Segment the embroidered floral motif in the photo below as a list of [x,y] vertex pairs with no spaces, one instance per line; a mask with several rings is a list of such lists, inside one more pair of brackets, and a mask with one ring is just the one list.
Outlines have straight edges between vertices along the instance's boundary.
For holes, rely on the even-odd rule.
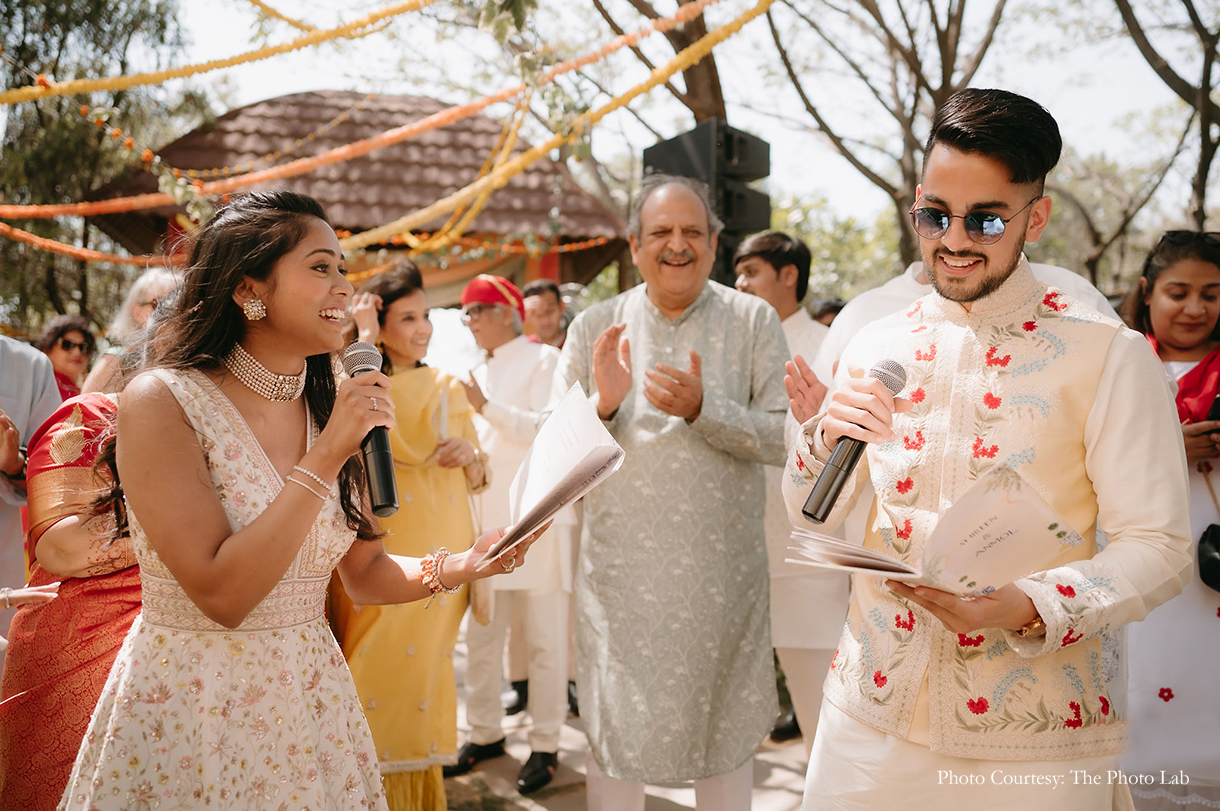
[[909,540],[913,529],[911,521],[908,519],[904,519],[904,523],[903,528],[895,530],[897,537],[903,540]]
[[1023,330],[1027,332],[1032,332],[1036,330],[1037,326],[1035,321],[1030,320],[1023,323],[1022,326]]
[[912,610],[908,610],[907,615],[907,619],[903,620],[900,614],[895,615],[894,622],[897,627],[909,631],[914,628],[915,620]]
[[906,450],[920,450],[924,445],[924,438],[922,432],[917,430],[914,439],[908,436],[904,436],[903,439],[904,446]]
[[1081,712],[1081,705],[1077,702],[1073,701],[1069,703],[1069,708],[1072,710],[1074,717],[1070,719],[1065,720],[1064,726],[1068,728],[1077,729],[1081,727],[1083,723]]
[[1083,638],[1083,634],[1077,633],[1072,629],[1070,627],[1061,642],[1061,647],[1065,647],[1076,642],[1077,642]]
[[914,305],[906,314],[908,317],[912,317],[918,313],[921,309],[922,305],[922,301],[916,301]]
[[927,351],[916,350],[914,354],[915,359],[919,361],[930,361],[934,359],[936,355],[936,345],[931,343]]
[[986,392],[983,397],[983,403],[988,409],[995,410],[1002,404],[1002,398],[996,396],[990,392]]
[[986,365],[991,366],[1008,367],[1012,355],[1006,355],[1001,358],[997,356],[997,347],[991,345],[985,356]]
[[1174,694],[1171,688],[1161,688],[1158,693],[1158,697],[1164,701],[1168,702],[1174,698]]
[[895,488],[899,493],[904,494],[908,493],[913,488],[913,482],[912,478],[908,476],[907,478],[895,484]]
[[1108,699],[1104,695],[1098,697],[1101,705],[1101,711],[1104,716],[1108,716],[1110,709],[1110,703]]
[[926,325],[921,325],[912,329],[911,332],[913,334],[917,334],[926,331],[929,327]]
[[980,646],[985,639],[985,635],[981,634],[972,637],[962,633],[958,633],[958,644],[962,647],[971,647],[976,648]]
[[922,387],[918,387],[909,394],[908,399],[915,404],[921,403],[925,398],[925,393]]
[[974,715],[981,715],[986,713],[989,708],[989,703],[985,697],[980,697],[976,699],[968,699],[966,702],[967,707]]
[[1069,585],[1057,584],[1056,587],[1057,591],[1062,595],[1066,597],[1073,598],[1077,595],[1073,587]]
[[840,652],[839,649],[836,649],[830,666],[830,670],[833,671],[836,669]]
[[977,436],[972,446],[973,457],[976,458],[984,457],[989,458],[995,458],[998,451],[998,446],[994,444],[988,447],[984,447],[984,440]]
[[883,688],[888,681],[888,678],[882,674],[880,670],[876,670],[874,674],[873,678],[875,685],[879,688]]
[[806,468],[805,464],[802,457],[798,453],[796,457],[796,463],[798,470],[803,472]]
[[1042,301],[1043,305],[1057,312],[1067,309],[1067,305],[1058,302],[1059,292],[1051,290],[1047,292]]

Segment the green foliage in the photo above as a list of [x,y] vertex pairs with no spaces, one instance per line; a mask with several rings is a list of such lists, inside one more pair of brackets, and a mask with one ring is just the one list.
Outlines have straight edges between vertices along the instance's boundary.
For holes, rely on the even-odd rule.
[[[77,202],[105,182],[139,166],[140,149],[130,150],[108,132],[115,126],[142,144],[155,146],[211,114],[205,95],[189,88],[172,94],[161,86],[73,96],[50,97],[5,108],[0,142],[0,198],[10,204],[43,204]],[[132,0],[120,4],[98,0],[66,0],[53,4],[31,0],[8,0],[0,6],[0,41],[5,59],[0,67],[6,87],[30,86],[41,73],[60,81],[120,75],[160,67],[162,57],[181,53],[183,43],[177,20],[177,0]],[[0,239],[0,315],[8,329],[31,333],[56,313],[78,312],[103,326],[137,269],[93,265]],[[58,218],[49,220],[15,221],[11,225],[53,239],[109,252],[116,248],[103,234],[79,218]],[[92,110],[100,111],[106,126],[96,127]],[[81,116],[82,105],[91,109],[89,117]]]
[[581,292],[577,304],[578,312],[596,303],[609,300],[619,293],[619,266],[617,260],[606,266]]
[[822,298],[849,299],[859,293],[880,285],[902,271],[903,267],[898,255],[897,227],[891,214],[883,211],[872,224],[861,223],[853,217],[837,214],[825,198],[790,196],[773,202],[771,224],[773,229],[784,231],[804,241],[812,253],[809,291],[806,301]]

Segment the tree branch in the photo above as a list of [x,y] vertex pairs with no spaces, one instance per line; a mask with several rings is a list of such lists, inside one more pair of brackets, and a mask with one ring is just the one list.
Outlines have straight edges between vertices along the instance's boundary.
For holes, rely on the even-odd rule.
[[998,0],[983,36],[975,50],[966,61],[962,68],[962,75],[955,85],[960,88],[969,86],[983,59],[992,42],[1000,21],[1007,0]]
[[[623,36],[627,33],[613,18],[600,0],[593,0],[594,5],[616,36]],[[679,102],[691,109],[691,101],[685,94],[677,89],[670,81],[665,81],[664,86]],[[637,45],[629,45],[630,50],[634,53],[641,63],[651,71],[656,71],[655,67]]]
[[1129,0],[1115,0],[1124,24],[1141,54],[1149,65],[1169,88],[1173,92],[1193,108],[1198,102],[1197,88],[1178,74],[1160,54],[1149,40],[1145,31],[1135,14]]

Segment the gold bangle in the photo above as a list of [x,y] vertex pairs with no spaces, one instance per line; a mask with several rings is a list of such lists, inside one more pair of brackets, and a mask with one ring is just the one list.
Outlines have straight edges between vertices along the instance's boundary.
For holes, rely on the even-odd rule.
[[314,488],[302,481],[290,476],[286,479],[286,482],[295,483],[304,488],[324,502],[326,501],[327,497],[318,492]]
[[1032,635],[1037,635],[1039,632],[1044,633],[1047,628],[1043,619],[1040,615],[1036,615],[1036,617],[1014,632],[1017,637],[1022,638]]

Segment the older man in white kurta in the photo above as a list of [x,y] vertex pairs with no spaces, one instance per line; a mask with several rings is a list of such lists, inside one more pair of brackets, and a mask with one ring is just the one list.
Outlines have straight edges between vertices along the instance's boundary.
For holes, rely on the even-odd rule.
[[762,534],[763,465],[783,458],[782,428],[787,399],[783,388],[784,338],[774,311],[764,302],[709,281],[717,226],[699,192],[678,180],[649,178],[630,234],[633,256],[646,284],[581,313],[570,328],[556,380],[556,392],[580,381],[627,456],[621,471],[585,498],[584,526],[576,578],[578,683],[582,716],[590,742],[588,797],[591,811],[643,809],[645,783],[695,781],[699,808],[742,809],[749,808],[753,754],[775,717],[776,705],[768,613],[768,566]]
[[[568,610],[572,567],[570,550],[551,530],[532,547],[527,564],[494,580],[495,604],[490,625],[468,622],[467,637],[469,651],[467,717],[472,728],[470,741],[459,753],[458,772],[486,757],[501,753],[503,709],[500,700],[505,633],[514,604],[523,604],[529,643],[530,712],[534,723],[529,738],[532,754],[518,782],[526,793],[541,787],[553,776],[560,733],[566,715]],[[491,471],[491,486],[480,496],[483,527],[504,526],[510,524],[508,489],[541,423],[559,354],[553,347],[531,342],[521,333],[520,294],[511,283],[497,277],[480,276],[469,284],[462,298],[471,331],[489,357],[473,371],[474,384],[467,389],[478,414],[474,418],[482,450],[487,454]]]

